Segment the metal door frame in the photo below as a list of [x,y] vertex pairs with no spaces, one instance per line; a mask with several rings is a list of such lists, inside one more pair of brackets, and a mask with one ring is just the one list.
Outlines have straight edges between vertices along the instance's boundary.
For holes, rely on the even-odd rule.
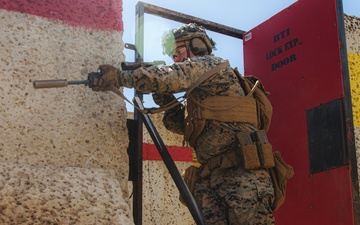
[[[147,14],[158,16],[167,19],[187,24],[193,22],[204,27],[205,29],[239,39],[243,39],[243,35],[245,31],[237,29],[214,22],[178,12],[142,2],[138,2],[136,6],[135,15],[135,60],[136,62],[140,60],[144,54],[144,15]],[[137,124],[137,133],[136,150],[134,158],[136,165],[133,165],[134,171],[133,200],[133,211],[134,223],[137,225],[142,225],[142,191],[143,187],[142,176],[142,170],[143,166],[142,159],[143,127],[143,123],[142,118],[138,111],[134,108],[134,119]],[[135,90],[134,96],[143,101],[143,95]]]

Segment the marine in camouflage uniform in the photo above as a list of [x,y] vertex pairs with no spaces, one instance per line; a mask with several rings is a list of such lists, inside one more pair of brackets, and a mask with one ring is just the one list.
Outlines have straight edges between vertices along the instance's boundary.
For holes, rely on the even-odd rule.
[[[164,38],[164,52],[174,58],[175,63],[168,66],[160,66],[142,67],[133,71],[121,71],[109,65],[103,65],[98,68],[104,73],[103,78],[106,82],[118,87],[122,86],[133,88],[142,93],[153,93],[154,100],[158,105],[163,106],[175,99],[172,93],[185,92],[207,71],[226,61],[221,58],[211,55],[211,48],[216,44],[206,34],[205,30],[195,24],[189,24],[169,32]],[[214,168],[208,176],[198,179],[193,194],[199,206],[208,225],[219,225],[274,224],[274,219],[271,209],[271,201],[273,197],[273,189],[270,177],[266,169],[245,170],[241,164],[227,169]],[[243,130],[256,131],[256,127],[248,123],[240,122],[221,122],[217,120],[206,120],[203,129],[192,145],[196,153],[199,163],[205,165],[209,159],[238,148],[236,133]],[[200,84],[191,93],[192,97],[201,101],[210,96],[244,96],[244,92],[235,73],[232,68],[228,66]],[[193,107],[188,99],[187,106],[180,104],[166,111],[164,115],[163,122],[167,129],[178,134],[185,134],[185,110]],[[94,91],[102,91],[107,90],[106,85],[94,86]],[[200,39],[202,43],[190,43],[194,37]],[[171,38],[175,39],[171,44]],[[187,56],[182,59],[183,54]]]

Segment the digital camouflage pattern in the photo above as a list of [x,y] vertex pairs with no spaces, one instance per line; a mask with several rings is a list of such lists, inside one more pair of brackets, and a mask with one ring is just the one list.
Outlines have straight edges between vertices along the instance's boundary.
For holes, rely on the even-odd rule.
[[[269,174],[264,169],[254,170],[245,170],[240,167],[226,169],[220,169],[213,171],[211,175],[198,181],[195,190],[195,197],[200,206],[208,224],[224,225],[233,224],[274,224],[274,219],[269,205],[273,195],[273,189]],[[197,56],[180,63],[175,63],[168,66],[158,66],[144,67],[131,71],[122,71],[120,78],[124,87],[133,88],[142,93],[155,93],[155,100],[160,106],[174,99],[173,93],[184,92],[200,77],[207,71],[223,62],[221,58],[210,55]],[[249,124],[239,122],[227,123],[211,120],[207,120],[203,132],[198,136],[194,148],[199,162],[203,164],[211,158],[238,147],[236,133],[245,129],[252,131],[258,130]],[[194,89],[192,93],[198,99],[204,99],[209,96],[244,96],[244,92],[232,68],[228,67],[213,76]],[[179,134],[184,134],[184,116],[186,107],[180,105],[165,112],[163,121],[166,128]]]
[[273,191],[270,177],[265,169],[253,170],[244,170],[241,166],[228,169],[218,169],[213,171],[211,175],[198,181],[195,188],[194,197],[201,206],[203,214],[208,225],[267,225],[274,224],[274,217],[271,211],[270,203],[273,197]]
[[[207,55],[211,54],[212,50],[212,49],[216,44],[206,33],[206,32],[205,28],[194,23],[190,23],[190,24],[185,25],[178,28],[165,33],[164,34],[162,38],[163,54],[167,54],[171,57],[171,53],[172,53],[175,42],[184,41],[189,41],[189,44],[193,51],[196,46],[192,46],[192,41],[195,39],[200,39],[202,43],[201,45],[206,47],[207,51]],[[205,54],[200,54],[203,55]]]

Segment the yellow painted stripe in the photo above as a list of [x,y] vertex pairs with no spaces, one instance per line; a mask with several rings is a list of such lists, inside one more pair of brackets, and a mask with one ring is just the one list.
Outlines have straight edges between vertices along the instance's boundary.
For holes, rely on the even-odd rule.
[[353,112],[354,126],[360,126],[360,54],[352,52],[348,52],[348,61],[349,65],[350,81],[351,90],[352,102],[352,108]]

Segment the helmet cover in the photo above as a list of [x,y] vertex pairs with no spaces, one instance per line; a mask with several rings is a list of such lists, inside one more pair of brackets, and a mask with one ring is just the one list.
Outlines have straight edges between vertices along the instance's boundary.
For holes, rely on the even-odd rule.
[[181,41],[189,41],[191,49],[196,55],[202,55],[206,52],[211,55],[212,49],[216,44],[206,33],[205,28],[194,23],[189,23],[191,24],[184,25],[178,28],[169,31],[164,34],[162,38],[163,54],[169,55],[171,57],[174,49],[175,43]]

